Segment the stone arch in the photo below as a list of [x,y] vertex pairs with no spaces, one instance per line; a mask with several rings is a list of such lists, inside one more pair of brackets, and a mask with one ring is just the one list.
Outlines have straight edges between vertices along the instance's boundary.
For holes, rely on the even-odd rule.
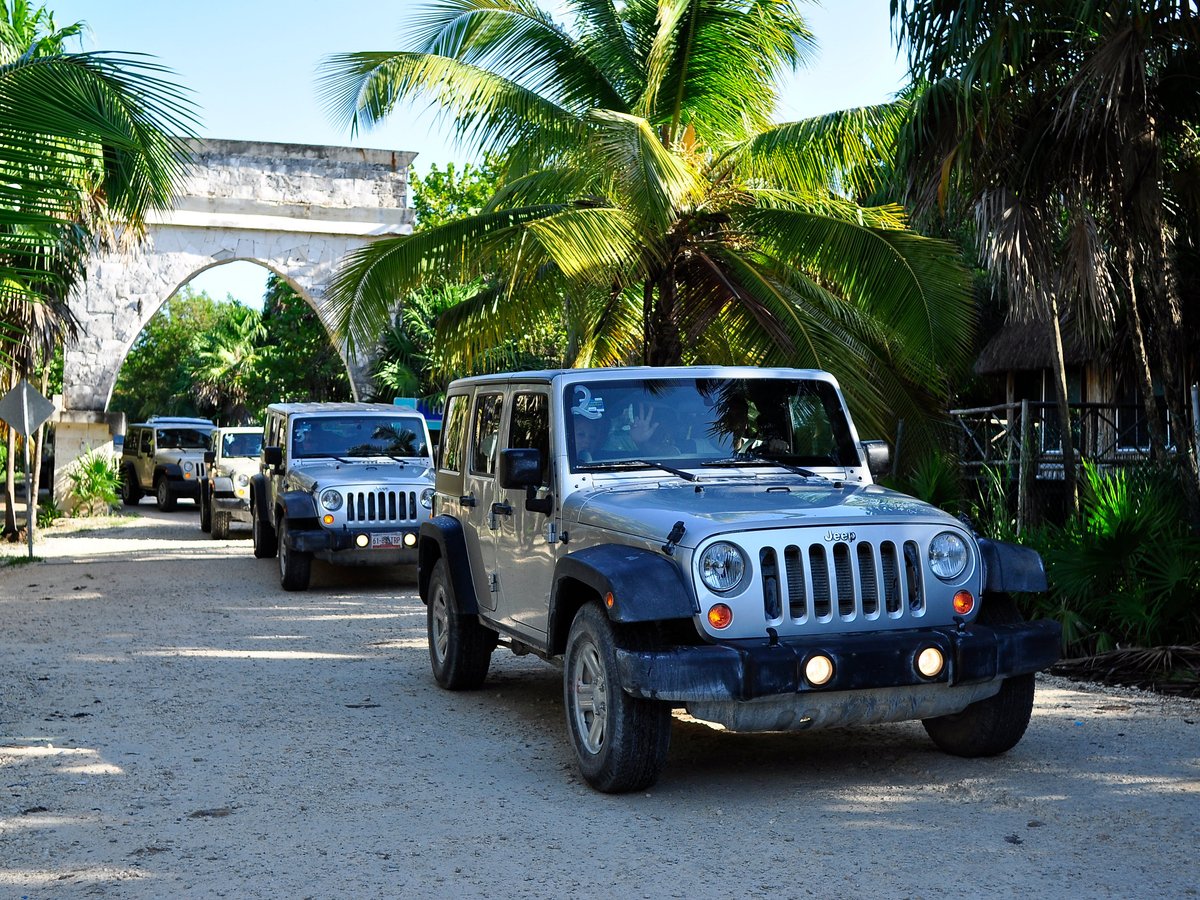
[[[98,255],[89,262],[87,276],[72,295],[69,305],[79,324],[79,337],[64,349],[64,394],[56,432],[56,496],[67,465],[85,451],[107,444],[124,430],[123,416],[106,414],[116,377],[130,347],[146,323],[179,286],[210,266],[240,260],[255,262],[283,276],[316,311],[329,334],[334,333],[325,301],[326,288],[341,258],[381,236],[412,233],[412,212],[407,203],[408,169],[415,154],[407,152],[260,142],[197,140],[189,144],[193,162],[172,210],[150,222],[146,241],[131,253]],[[366,394],[370,359],[364,355],[349,357],[343,344],[337,348],[347,368],[355,398]]]

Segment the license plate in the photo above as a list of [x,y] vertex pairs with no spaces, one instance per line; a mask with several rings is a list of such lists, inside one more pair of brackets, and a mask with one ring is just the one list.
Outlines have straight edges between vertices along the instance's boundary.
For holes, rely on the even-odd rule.
[[386,533],[382,534],[371,534],[371,548],[381,548],[404,547],[403,541],[404,535],[399,533]]

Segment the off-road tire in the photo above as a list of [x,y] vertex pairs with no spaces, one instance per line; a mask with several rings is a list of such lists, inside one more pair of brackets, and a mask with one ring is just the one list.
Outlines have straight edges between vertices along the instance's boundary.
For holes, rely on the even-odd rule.
[[476,615],[461,613],[456,599],[445,560],[440,558],[433,567],[428,588],[427,629],[429,652],[433,674],[438,684],[449,690],[468,690],[480,687],[486,679],[492,654],[497,642],[497,634],[480,623]]
[[155,485],[156,504],[159,510],[165,512],[171,512],[177,508],[177,498],[171,493],[169,481],[165,476],[160,476]]
[[[1007,678],[996,695],[973,703],[959,713],[923,720],[924,729],[940,750],[952,755],[971,758],[999,755],[1014,747],[1023,737],[1031,718],[1035,688],[1035,675],[1030,673]],[[1019,623],[1024,620],[1011,597],[1003,593],[985,596],[976,622],[989,627]]]
[[211,537],[215,540],[227,540],[229,537],[231,515],[229,513],[214,509],[211,513]]
[[136,470],[132,467],[127,466],[122,473],[122,501],[125,506],[136,506],[142,498],[143,494],[137,477]]
[[267,519],[264,509],[260,506],[256,505],[252,511],[252,527],[253,553],[255,557],[260,559],[271,558],[276,555],[278,543],[276,531]]
[[207,484],[201,483],[198,501],[200,508],[200,528],[203,533],[210,533],[212,529],[212,513]]
[[631,697],[620,685],[616,654],[618,643],[628,649],[641,649],[646,642],[639,632],[624,629],[619,633],[598,604],[590,603],[581,608],[571,626],[564,655],[563,686],[568,731],[583,777],[593,788],[606,793],[621,793],[645,789],[656,782],[666,761],[671,731],[671,709],[666,703]]
[[289,527],[287,518],[283,518],[279,523],[277,540],[280,577],[280,583],[285,591],[304,591],[310,586],[312,554],[308,552],[298,551],[288,547],[287,540]]

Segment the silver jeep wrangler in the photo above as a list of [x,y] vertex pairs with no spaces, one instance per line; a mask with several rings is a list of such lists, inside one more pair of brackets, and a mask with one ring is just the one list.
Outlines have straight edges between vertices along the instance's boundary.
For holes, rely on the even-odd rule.
[[485,679],[495,645],[562,661],[567,728],[584,778],[602,792],[636,791],[655,782],[666,759],[673,707],[736,731],[777,731],[919,719],[941,750],[966,757],[1000,754],[1019,742],[1031,718],[1035,672],[1058,659],[1059,627],[1053,621],[1023,622],[1010,592],[1045,590],[1043,563],[1033,551],[980,538],[960,521],[932,506],[872,483],[888,462],[886,444],[859,440],[834,377],[812,370],[707,367],[534,372],[460,379],[450,386],[436,477],[435,516],[420,528],[419,591],[426,605],[429,651],[435,680],[449,690],[477,688]]
[[278,555],[281,586],[286,590],[307,590],[313,558],[340,565],[391,565],[416,563],[418,527],[429,518],[433,495],[431,446],[427,424],[422,414],[407,408],[372,403],[290,403],[269,405],[265,416],[260,472],[251,478],[250,500],[254,555],[260,559]]

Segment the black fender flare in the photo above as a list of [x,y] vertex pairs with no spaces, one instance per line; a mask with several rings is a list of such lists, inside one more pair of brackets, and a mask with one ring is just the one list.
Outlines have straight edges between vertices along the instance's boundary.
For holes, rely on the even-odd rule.
[[1044,565],[1039,553],[1033,549],[1010,543],[981,538],[978,541],[983,568],[983,593],[1039,592],[1046,591],[1048,586]]
[[282,508],[283,514],[289,521],[289,528],[300,527],[311,523],[312,527],[317,527],[318,513],[315,498],[309,493],[302,491],[286,491],[277,496],[277,505]]
[[[600,598],[610,620],[622,624],[693,618],[698,612],[696,600],[675,560],[656,551],[620,545],[600,545],[586,548],[559,558],[555,567],[550,603],[548,634],[552,652],[562,652],[571,620],[582,604],[579,597],[580,587]],[[609,594],[614,598],[610,606],[606,600]]]
[[160,464],[155,467],[153,480],[156,484],[160,475],[171,481],[183,481],[183,472],[181,468],[178,464]]
[[439,515],[421,523],[418,542],[418,591],[423,602],[428,603],[428,588],[432,569],[438,559],[445,559],[456,602],[461,613],[478,615],[478,603],[471,574],[464,530],[460,521],[451,516]]

